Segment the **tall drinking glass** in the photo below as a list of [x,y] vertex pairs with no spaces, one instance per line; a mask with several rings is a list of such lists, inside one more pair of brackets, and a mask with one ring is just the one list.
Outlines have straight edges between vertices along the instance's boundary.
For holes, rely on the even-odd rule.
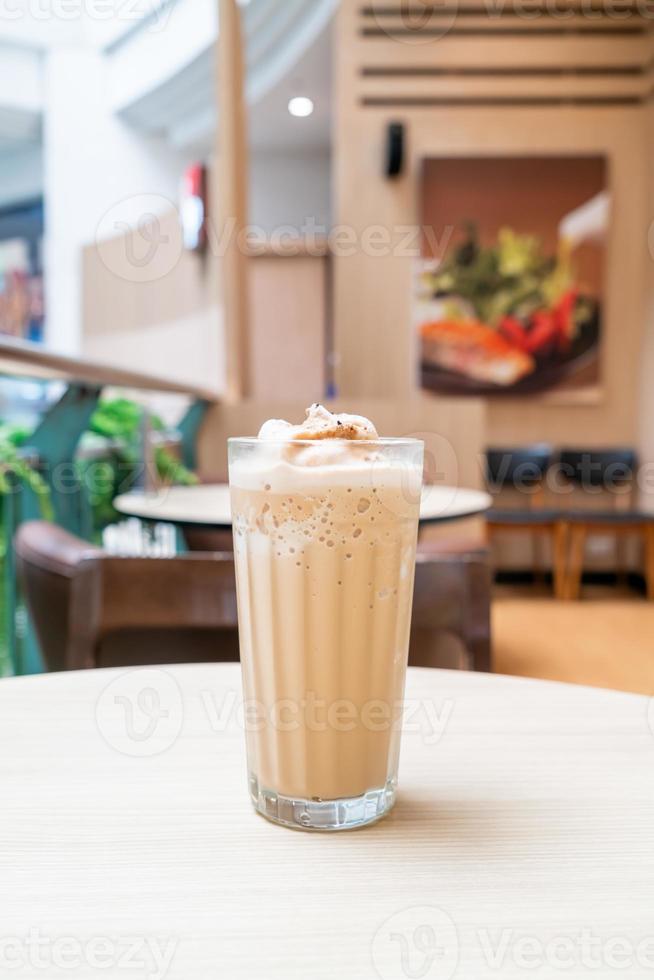
[[370,441],[274,442],[256,439],[232,439],[229,443],[230,478],[250,792],[254,806],[263,816],[289,827],[327,831],[359,827],[381,818],[393,805],[396,793],[402,707],[407,662],[423,464],[423,442],[403,438]]

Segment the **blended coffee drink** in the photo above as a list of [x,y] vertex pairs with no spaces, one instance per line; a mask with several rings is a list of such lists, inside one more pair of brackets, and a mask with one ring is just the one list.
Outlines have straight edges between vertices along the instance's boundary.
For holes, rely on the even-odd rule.
[[250,788],[255,807],[267,817],[290,826],[329,831],[359,826],[382,817],[394,803],[399,753],[400,727],[410,625],[424,446],[415,440],[380,440],[371,421],[355,416],[333,415],[318,404],[307,411],[307,421],[297,427],[281,421],[266,422],[257,439],[230,439],[230,477]]

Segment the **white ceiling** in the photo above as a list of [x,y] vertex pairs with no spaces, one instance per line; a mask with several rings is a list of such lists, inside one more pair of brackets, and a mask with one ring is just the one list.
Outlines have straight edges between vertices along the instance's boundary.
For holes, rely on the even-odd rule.
[[[0,23],[0,166],[32,152],[40,167],[42,119],[47,96],[43,85],[48,48],[65,44],[93,46],[106,58],[108,111],[117,112],[130,125],[146,133],[157,134],[186,155],[207,155],[212,151],[216,126],[214,66],[217,0],[130,0],[130,10],[138,8],[140,21],[66,23],[55,17],[39,19],[32,32],[28,28],[29,0],[15,0],[25,4],[25,16]],[[268,149],[277,153],[330,146],[331,98],[332,19],[338,0],[252,0],[244,7],[244,34],[246,38],[248,119],[251,148],[260,155]],[[310,96],[316,106],[312,117],[294,118],[288,112],[288,99],[298,95]],[[124,0],[113,0],[117,10],[125,8]],[[157,2],[159,12],[153,21],[152,9]],[[48,0],[40,0],[40,11]]]
[[[259,0],[265,16],[252,0],[246,15],[246,87],[251,146],[255,149],[310,148],[329,145],[331,106],[331,21],[335,5],[334,0]],[[217,123],[215,100],[215,0],[188,0],[174,8],[163,36],[146,32],[129,40],[113,54],[109,82],[112,102],[117,112],[134,127],[151,134],[166,137],[173,146],[199,154],[211,152]],[[287,110],[289,99],[298,94],[311,96],[316,106],[313,116],[303,119],[293,118]]]
[[[250,142],[254,149],[276,148],[327,147],[330,143],[332,103],[331,97],[332,81],[332,25],[330,21],[289,72],[258,102],[249,109]],[[289,99],[298,95],[309,96],[314,102],[315,110],[312,116],[305,118],[294,118],[287,110]]]

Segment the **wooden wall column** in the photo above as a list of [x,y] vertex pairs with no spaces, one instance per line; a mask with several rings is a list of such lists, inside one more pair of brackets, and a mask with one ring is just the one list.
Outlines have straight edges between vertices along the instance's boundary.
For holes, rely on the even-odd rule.
[[219,0],[219,35],[217,47],[218,67],[217,71],[219,120],[216,135],[216,175],[211,192],[210,210],[215,228],[215,241],[225,243],[224,252],[213,259],[221,264],[221,282],[226,352],[227,396],[230,400],[246,397],[249,390],[248,365],[248,327],[247,260],[243,233],[248,222],[248,162],[244,83],[245,63],[239,7],[235,0]]

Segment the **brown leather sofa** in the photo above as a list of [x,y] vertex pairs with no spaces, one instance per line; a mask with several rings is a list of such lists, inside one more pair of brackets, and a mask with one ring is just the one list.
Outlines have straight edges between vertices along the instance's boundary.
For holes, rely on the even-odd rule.
[[183,555],[172,559],[132,558],[113,557],[51,524],[32,521],[21,525],[14,540],[18,573],[48,670],[57,670],[158,663],[231,661],[238,659],[237,615],[233,560],[232,554]]

